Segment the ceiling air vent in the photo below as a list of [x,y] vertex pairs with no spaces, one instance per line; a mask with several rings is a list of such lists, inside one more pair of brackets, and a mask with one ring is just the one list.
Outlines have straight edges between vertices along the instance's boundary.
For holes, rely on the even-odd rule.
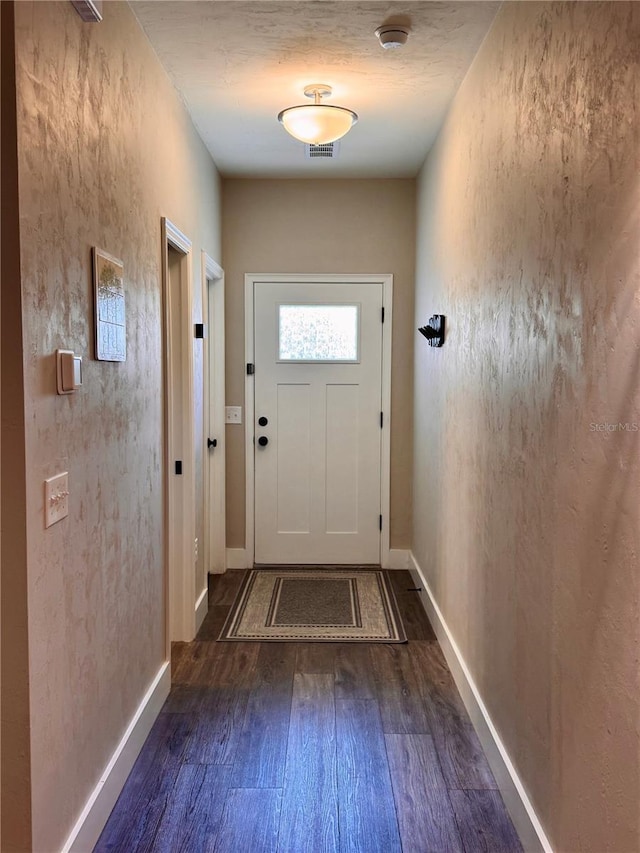
[[84,22],[99,22],[103,20],[102,9],[102,0],[71,0],[72,4]]
[[309,144],[305,144],[305,155],[306,159],[314,160],[317,159],[335,159],[338,154],[340,145],[339,141],[332,142],[318,145]]

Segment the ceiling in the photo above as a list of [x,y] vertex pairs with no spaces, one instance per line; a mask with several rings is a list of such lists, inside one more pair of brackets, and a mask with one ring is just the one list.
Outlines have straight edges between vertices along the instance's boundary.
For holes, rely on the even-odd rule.
[[[227,176],[266,177],[413,177],[418,172],[443,120],[448,107],[493,20],[500,3],[477,0],[470,2],[362,2],[355,0],[212,0],[184,1],[135,0],[130,4],[159,58],[184,101],[221,174]],[[277,114],[287,106],[307,102],[302,89],[312,83],[327,83],[334,88],[330,103],[346,106],[358,113],[360,121],[341,141],[335,160],[306,160],[304,145],[289,137],[277,120]],[[409,24],[411,31],[406,47],[383,51],[373,33],[376,28],[386,22]]]

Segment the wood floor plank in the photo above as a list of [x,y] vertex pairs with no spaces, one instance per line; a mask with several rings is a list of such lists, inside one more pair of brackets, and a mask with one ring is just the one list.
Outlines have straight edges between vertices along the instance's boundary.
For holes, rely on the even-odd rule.
[[196,715],[205,695],[206,689],[200,686],[182,683],[178,683],[172,687],[163,707],[163,712],[172,714],[177,713]]
[[523,853],[523,849],[505,807],[500,792],[492,790],[454,790],[449,793],[466,853]]
[[220,605],[232,605],[234,601],[246,574],[246,570],[241,569],[239,570],[228,570],[222,574],[210,575],[209,588],[209,595],[208,599],[209,607]]
[[180,769],[173,790],[171,798],[162,816],[152,847],[153,853],[205,853],[212,851],[220,830],[224,804],[229,786],[231,767],[225,766],[184,764]]
[[181,684],[195,684],[198,680],[200,671],[205,661],[208,651],[207,644],[195,641],[187,644],[172,644],[172,654],[173,652],[173,647],[181,645],[185,647],[177,654],[176,666],[172,668],[172,685]]
[[95,848],[93,853],[106,853],[110,851],[135,851],[139,853],[152,850],[158,827],[171,796],[183,759],[185,747],[191,731],[187,716],[161,713],[155,723],[146,744],[137,760]]
[[242,688],[218,687],[205,690],[197,712],[194,718],[194,730],[185,749],[185,762],[190,763],[219,764],[233,764],[246,713],[247,693]]
[[332,674],[300,674],[294,675],[294,684],[278,848],[278,853],[297,853],[321,851],[333,852],[339,850],[338,807],[336,769],[335,706]]
[[291,710],[293,679],[296,661],[296,646],[291,643],[263,643],[256,662],[257,677],[248,699],[246,714],[235,758],[232,786],[239,788],[275,788],[283,786]]
[[182,659],[189,649],[189,644],[184,642],[173,642],[171,645],[171,668],[172,676],[178,669]]
[[296,644],[298,652],[297,655],[296,672],[306,674],[334,674],[335,662],[336,655],[340,647],[340,643],[322,642],[300,642]]
[[[225,656],[225,651],[218,643],[205,639],[200,640],[199,636],[190,644],[193,648],[193,671],[190,667],[190,662],[188,658],[183,659],[181,674],[185,674],[183,680],[187,682],[202,685],[213,683],[213,673],[220,660]],[[235,655],[231,655],[231,662],[235,667]]]
[[198,633],[197,639],[203,641],[212,641],[217,640],[225,623],[232,605],[246,573],[246,570],[229,570],[222,575],[210,575],[209,584],[208,611]]
[[339,646],[336,652],[334,664],[335,672],[335,691],[336,699],[372,699],[376,697],[375,679],[373,675],[371,658],[368,644],[346,643]]
[[422,695],[426,697],[430,696],[435,692],[447,695],[449,704],[457,710],[462,717],[466,716],[467,712],[441,648],[437,642],[414,642],[411,646],[412,657],[418,680],[419,689]]
[[396,597],[408,640],[435,641],[436,637],[420,599],[419,594],[414,590],[415,586],[413,579],[408,571],[391,571],[387,573],[390,578],[392,588]]
[[420,691],[424,699],[430,727],[432,733],[447,786],[452,789],[497,789],[497,785],[449,669],[439,646],[433,643],[413,643],[412,653]]
[[429,724],[423,699],[420,693],[411,661],[410,649],[411,643],[403,645],[373,645],[369,646],[375,680],[376,692],[380,708],[385,733],[430,733]]
[[455,814],[441,773],[435,748],[431,737],[427,735],[415,735],[387,734],[385,740],[401,837],[404,851],[419,851],[423,853],[465,853],[462,840],[458,830]]
[[212,650],[201,675],[204,683],[231,687],[252,684],[257,676],[257,662],[261,644],[254,642],[222,643],[207,643],[206,645]]
[[398,771],[402,771],[409,790],[425,787],[446,790],[447,786],[439,762],[437,752],[432,736],[421,734],[385,734],[385,741],[389,765],[393,773],[398,777]]
[[341,853],[400,853],[402,849],[400,840],[380,715],[377,700],[350,699],[336,701],[337,776],[338,780],[340,848]]
[[443,772],[450,789],[497,789],[497,784],[489,766],[474,728],[469,722],[463,722],[440,697],[433,697],[429,713],[433,735]]
[[249,691],[257,676],[256,664],[259,651],[259,644],[253,643],[230,644],[214,643],[200,643],[204,647],[203,662],[199,667],[195,685],[202,690],[194,718],[194,731],[185,750],[186,763],[233,764],[244,721]]
[[232,685],[244,680],[254,672],[260,644],[254,643],[238,643],[230,644],[196,640],[189,644],[189,652],[182,655],[178,671],[172,674],[172,684],[190,684],[207,687],[216,684]]
[[230,610],[230,605],[211,605],[198,633],[197,639],[201,641],[216,641],[220,635],[225,623]]
[[282,794],[281,790],[267,789],[230,789],[224,807],[221,827],[216,844],[213,850],[217,853],[274,853],[277,848],[278,831]]

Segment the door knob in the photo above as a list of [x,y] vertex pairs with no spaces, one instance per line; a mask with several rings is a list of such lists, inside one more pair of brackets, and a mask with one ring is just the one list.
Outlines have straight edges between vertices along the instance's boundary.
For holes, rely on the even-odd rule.
[[217,447],[217,439],[213,439],[209,438],[207,440],[207,446],[209,449]]
[[268,437],[264,436],[260,436],[258,439],[258,444],[263,447],[267,445],[269,440],[268,441]]
[[267,425],[268,425],[268,421],[267,417],[263,416],[261,416],[258,420],[258,424],[263,427]]

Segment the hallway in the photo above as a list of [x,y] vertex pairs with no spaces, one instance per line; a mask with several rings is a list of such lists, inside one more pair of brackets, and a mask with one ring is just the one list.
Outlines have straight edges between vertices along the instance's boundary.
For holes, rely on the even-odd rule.
[[232,571],[210,578],[209,612],[195,643],[173,645],[173,688],[94,851],[151,851],[166,853],[301,851],[337,851],[510,853],[522,850],[441,651],[406,572],[391,573],[409,641],[407,645],[308,643],[215,643],[244,572]]

